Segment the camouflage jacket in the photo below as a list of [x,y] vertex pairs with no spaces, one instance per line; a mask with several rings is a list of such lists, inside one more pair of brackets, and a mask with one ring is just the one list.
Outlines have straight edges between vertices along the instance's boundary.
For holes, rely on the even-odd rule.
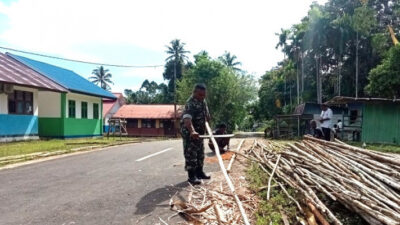
[[193,126],[196,132],[200,134],[201,135],[205,134],[205,129],[206,131],[205,124],[207,115],[209,115],[208,107],[206,101],[199,101],[192,96],[187,100],[182,116],[181,125],[182,135],[185,136],[189,135],[189,131],[188,130],[184,125],[183,119],[190,118],[192,121]]

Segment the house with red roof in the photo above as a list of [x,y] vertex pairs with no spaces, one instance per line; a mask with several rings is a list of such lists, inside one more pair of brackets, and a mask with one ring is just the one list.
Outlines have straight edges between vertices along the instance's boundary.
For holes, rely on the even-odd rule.
[[115,99],[109,99],[103,100],[103,132],[107,133],[109,128],[109,124],[108,120],[113,117],[114,114],[124,105],[125,105],[125,99],[122,93],[111,93],[117,98]]
[[[129,136],[174,136],[179,128],[179,121],[174,124],[175,118],[174,105],[170,104],[148,104],[144,105],[136,104],[129,105],[124,105],[114,114],[113,118],[118,118],[127,120],[127,131]],[[183,106],[177,106],[177,113],[176,118],[179,120],[182,112]]]

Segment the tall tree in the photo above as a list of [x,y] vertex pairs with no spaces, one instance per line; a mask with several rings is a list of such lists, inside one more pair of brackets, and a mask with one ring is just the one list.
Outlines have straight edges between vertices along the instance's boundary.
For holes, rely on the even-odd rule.
[[241,70],[238,66],[242,65],[241,64],[241,62],[236,61],[237,59],[237,57],[229,52],[225,51],[225,53],[221,56],[218,59],[225,65],[229,68],[233,69],[235,71],[241,71]]
[[95,84],[98,85],[100,84],[100,87],[106,90],[111,90],[111,88],[110,84],[115,84],[111,81],[112,75],[108,69],[104,69],[103,66],[100,66],[92,71],[92,75],[94,75],[88,78]]
[[356,99],[358,97],[359,83],[359,53],[360,35],[368,35],[373,26],[375,25],[376,21],[375,19],[373,10],[369,8],[368,8],[365,3],[364,5],[355,9],[353,17],[353,27],[356,32],[356,68],[355,77],[356,75],[355,84],[355,95]]
[[177,90],[179,102],[184,103],[192,93],[193,88],[196,83],[204,83],[207,87],[207,92],[208,94],[207,101],[211,114],[213,124],[224,123],[228,125],[228,130],[232,131],[239,125],[241,124],[247,113],[246,105],[250,104],[251,100],[255,99],[256,95],[256,89],[254,81],[250,76],[236,73],[223,64],[218,60],[210,58],[207,53],[203,51],[199,54],[194,56],[195,60],[193,67],[186,71],[181,81],[179,81]]
[[176,39],[171,41],[169,46],[166,46],[167,49],[166,52],[169,55],[166,59],[166,63],[163,75],[164,79],[169,80],[168,87],[169,95],[168,97],[170,102],[172,103],[175,96],[176,83],[174,79],[179,80],[182,78],[183,71],[186,65],[185,62],[187,62],[188,58],[187,54],[191,52],[184,49],[185,44],[178,39]]

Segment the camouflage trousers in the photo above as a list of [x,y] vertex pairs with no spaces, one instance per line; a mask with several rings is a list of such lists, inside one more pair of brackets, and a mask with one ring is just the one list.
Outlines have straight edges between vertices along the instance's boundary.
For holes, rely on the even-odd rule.
[[204,146],[203,139],[194,140],[189,137],[183,137],[183,143],[185,162],[185,169],[186,171],[193,170],[204,167],[203,166],[204,160]]

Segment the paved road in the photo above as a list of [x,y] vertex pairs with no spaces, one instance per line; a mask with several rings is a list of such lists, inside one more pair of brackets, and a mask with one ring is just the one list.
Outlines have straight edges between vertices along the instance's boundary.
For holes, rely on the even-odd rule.
[[[106,150],[91,152],[0,171],[0,225],[29,224],[57,224],[62,225],[83,224],[87,225],[94,224],[155,224],[160,222],[159,217],[165,220],[172,214],[168,207],[168,203],[171,196],[186,186],[186,174],[183,169],[183,157],[181,140],[169,140],[112,147]],[[205,171],[214,171],[218,169],[215,165],[208,164]],[[176,217],[169,224],[175,224],[180,217]],[[160,154],[152,155],[164,150]]]

